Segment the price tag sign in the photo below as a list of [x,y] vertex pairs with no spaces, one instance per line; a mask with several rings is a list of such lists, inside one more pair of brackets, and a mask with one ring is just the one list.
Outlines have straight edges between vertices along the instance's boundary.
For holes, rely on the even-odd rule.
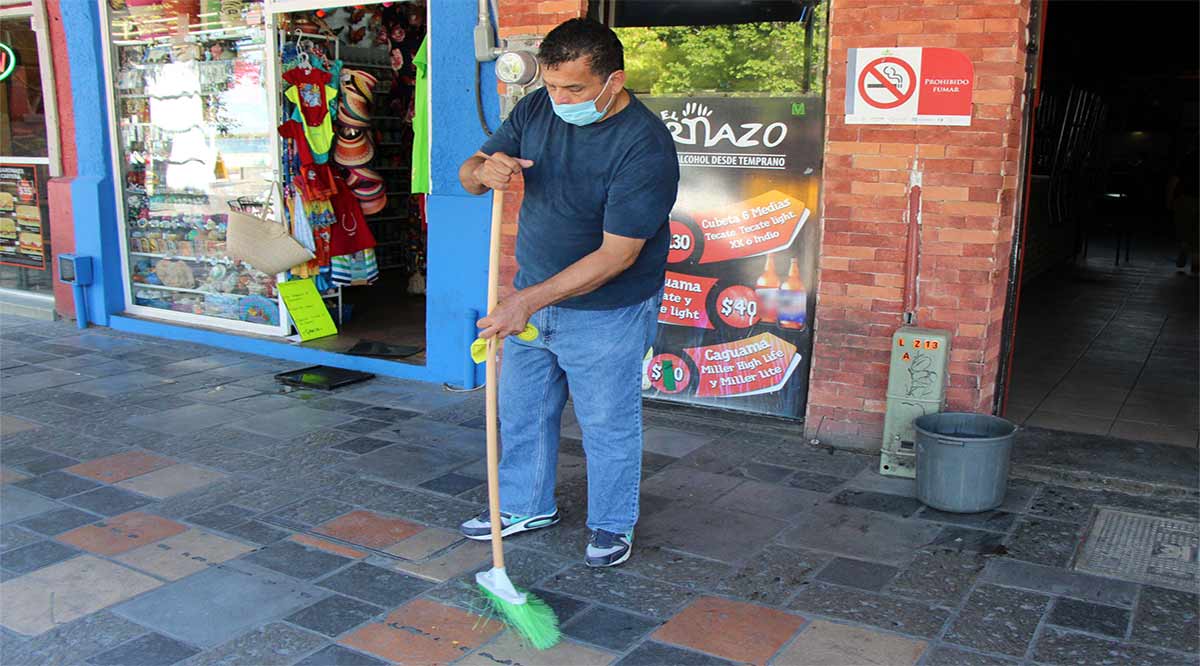
[[302,341],[311,340],[338,334],[338,330],[323,300],[318,292],[312,279],[292,280],[278,284],[279,291]]
[[724,323],[735,328],[747,328],[759,322],[760,318],[759,314],[760,304],[757,293],[751,288],[740,285],[736,285],[728,288],[721,292],[717,301],[719,315]]

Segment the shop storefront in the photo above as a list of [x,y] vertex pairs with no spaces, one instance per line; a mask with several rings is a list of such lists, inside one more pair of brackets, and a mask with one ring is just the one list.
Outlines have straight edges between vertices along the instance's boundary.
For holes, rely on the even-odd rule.
[[[1029,3],[973,1],[929,6],[914,0],[873,7],[835,0],[699,1],[681,18],[678,3],[496,0],[496,28],[510,49],[535,50],[541,36],[563,20],[590,14],[623,32],[632,87],[676,135],[684,179],[672,222],[671,276],[658,339],[645,361],[647,397],[805,421],[805,431],[829,443],[877,447],[883,427],[891,336],[903,324],[944,330],[953,338],[945,382],[948,408],[987,412],[994,402],[1019,182]],[[469,197],[457,183],[457,167],[499,122],[498,110],[529,90],[496,84],[491,63],[478,64],[474,39],[481,3],[311,0],[45,0],[60,15],[74,112],[70,124],[79,169],[65,186],[74,223],[74,253],[97,261],[95,280],[83,289],[89,321],[127,331],[418,380],[475,386],[479,374],[466,351],[485,297],[490,197]],[[860,125],[847,111],[848,92],[874,83],[848,61],[852,49],[951,49],[974,70],[967,124],[927,127],[887,118]],[[228,252],[229,217],[237,207],[254,213],[266,207],[292,231],[301,217],[311,227],[315,260],[269,275]],[[295,175],[312,173],[321,152],[348,187],[374,243],[335,254],[319,246],[329,211],[312,207]],[[338,337],[295,341],[278,284],[293,277],[317,284],[340,327]],[[416,71],[419,59],[428,83],[428,190],[417,185]],[[424,350],[402,359],[348,354],[360,341]],[[518,196],[504,200],[505,249],[518,228]],[[324,90],[316,82],[339,67],[356,72]],[[682,58],[680,45],[704,47],[695,59]],[[902,98],[913,84],[902,78],[891,95]],[[511,279],[515,268],[510,254],[501,273]]]
[[50,268],[52,253],[50,205],[48,191],[50,180],[61,175],[54,74],[45,7],[41,2],[10,2],[0,3],[0,301],[26,315],[41,310],[47,317],[53,313],[53,285]]
[[[447,99],[477,75],[471,33],[477,15],[466,6],[427,7],[424,2],[208,1],[103,0],[91,11],[63,17],[97,26],[98,71],[76,72],[99,80],[106,116],[100,129],[104,181],[88,193],[109,204],[88,221],[101,227],[95,243],[75,250],[99,260],[101,280],[86,289],[92,321],[116,328],[386,375],[471,386],[478,380],[466,352],[485,293],[488,199],[471,197],[458,187],[454,167],[486,138],[475,111]],[[337,333],[309,340],[291,315],[305,302],[287,303],[283,283],[309,281]],[[484,97],[496,108],[493,78]],[[265,229],[272,240],[245,241]],[[287,253],[300,253],[288,264],[277,264]]]

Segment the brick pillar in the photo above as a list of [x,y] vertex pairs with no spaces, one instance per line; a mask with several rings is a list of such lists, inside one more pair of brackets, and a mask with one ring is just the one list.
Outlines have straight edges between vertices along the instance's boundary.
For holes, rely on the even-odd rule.
[[[832,444],[879,448],[884,416],[890,336],[902,323],[910,204],[915,204],[921,223],[916,325],[949,330],[953,336],[948,391],[948,409],[990,413],[998,364],[1015,206],[1029,0],[831,0],[823,226],[812,372],[806,423],[808,433]],[[974,64],[976,78],[970,127],[868,126],[844,124],[848,48],[897,47],[949,47],[964,52]]]
[[[586,16],[587,0],[499,0],[498,7],[499,14],[498,21],[500,39],[528,41],[538,40],[556,26],[569,19]],[[501,282],[500,295],[502,299],[513,291],[512,284],[517,271],[517,266],[514,254],[522,189],[519,184],[515,189],[506,192],[503,213],[500,278]],[[500,83],[501,93],[505,84]]]

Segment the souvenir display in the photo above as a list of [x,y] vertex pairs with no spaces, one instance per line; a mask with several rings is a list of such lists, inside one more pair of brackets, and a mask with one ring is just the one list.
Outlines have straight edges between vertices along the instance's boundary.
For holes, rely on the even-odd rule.
[[[231,207],[260,206],[272,176],[269,108],[265,79],[267,48],[261,2],[253,0],[109,0],[113,52],[114,108],[130,287],[133,305],[277,327],[280,319],[274,277],[227,256],[228,219]],[[187,33],[179,33],[180,17],[186,17]],[[240,303],[254,297],[253,308]]]

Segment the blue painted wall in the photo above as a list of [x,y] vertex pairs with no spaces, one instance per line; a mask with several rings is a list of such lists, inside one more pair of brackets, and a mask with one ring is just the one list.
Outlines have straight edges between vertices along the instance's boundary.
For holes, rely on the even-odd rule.
[[[329,363],[404,378],[461,384],[473,370],[477,382],[482,382],[482,370],[468,363],[468,346],[474,334],[468,313],[485,310],[491,196],[475,197],[463,191],[456,178],[459,164],[478,149],[486,138],[476,113],[473,32],[477,7],[475,0],[441,0],[430,4],[430,72],[432,119],[431,195],[428,200],[427,363],[424,367],[322,353],[301,352],[290,345],[110,315],[124,310],[124,290],[111,171],[100,26],[101,15],[96,0],[72,0],[63,4],[75,103],[80,175],[73,184],[77,252],[99,258],[102,278],[88,292],[92,322],[132,331],[301,361]],[[490,128],[499,125],[496,83],[491,62],[482,65],[481,82]]]
[[71,192],[75,232],[75,254],[82,256],[93,256],[99,264],[94,284],[85,290],[89,317],[93,324],[109,325],[109,315],[124,309],[121,261],[113,188],[100,24],[101,18],[98,2],[72,0],[60,4],[69,58],[74,115],[76,148],[78,156],[78,175],[71,182]]
[[[432,123],[431,194],[428,199],[428,314],[427,337],[430,365],[445,376],[462,377],[467,330],[467,310],[485,311],[491,196],[473,196],[464,191],[456,178],[459,164],[480,148],[486,137],[479,121],[475,101],[473,29],[478,5],[472,0],[451,0],[431,3],[430,58]],[[481,83],[489,126],[494,129],[499,123],[497,89],[492,62],[482,64]],[[482,367],[477,368],[477,381],[482,382]]]

